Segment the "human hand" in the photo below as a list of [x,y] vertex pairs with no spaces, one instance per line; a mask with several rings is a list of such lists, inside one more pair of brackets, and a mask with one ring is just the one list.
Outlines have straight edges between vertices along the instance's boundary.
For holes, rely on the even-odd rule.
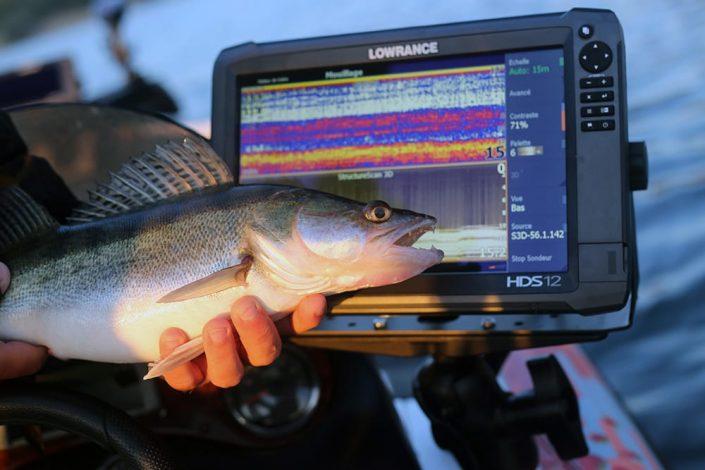
[[[324,295],[316,294],[304,298],[292,314],[274,323],[254,297],[243,297],[234,303],[229,316],[223,316],[212,319],[204,326],[203,333],[205,354],[164,374],[167,383],[176,390],[185,391],[191,390],[202,384],[209,382],[218,387],[225,388],[237,385],[244,374],[244,365],[263,366],[271,364],[281,353],[281,337],[304,332],[317,326],[326,311],[326,301]],[[160,354],[165,357],[177,347],[190,340],[185,332],[177,328],[169,328],[163,332],[160,338]]]
[[[37,372],[43,365],[47,356],[47,352],[46,348],[17,341],[11,341],[9,342],[0,342],[0,380],[10,379],[33,374]],[[0,293],[4,293],[8,289],[10,282],[10,272],[6,265],[0,262]]]

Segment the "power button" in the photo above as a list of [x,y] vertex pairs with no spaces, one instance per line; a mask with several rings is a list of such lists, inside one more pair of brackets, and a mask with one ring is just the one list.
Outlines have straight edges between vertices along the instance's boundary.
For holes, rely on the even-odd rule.
[[593,36],[594,30],[594,29],[592,25],[588,24],[584,24],[579,28],[578,33],[579,36],[584,39],[588,39]]

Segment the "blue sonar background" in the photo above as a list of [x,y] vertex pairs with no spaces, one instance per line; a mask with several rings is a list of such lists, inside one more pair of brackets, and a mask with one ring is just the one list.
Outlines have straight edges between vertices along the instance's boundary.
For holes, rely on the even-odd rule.
[[[651,181],[649,192],[636,194],[641,287],[635,327],[585,348],[631,412],[665,463],[674,468],[705,469],[705,2],[698,0],[587,1],[583,2],[494,0],[485,2],[465,0],[357,0],[349,3],[318,0],[156,0],[134,3],[124,19],[125,40],[132,47],[136,69],[159,81],[176,96],[182,111],[181,120],[208,128],[211,102],[211,76],[214,60],[221,48],[247,41],[266,41],[546,12],[563,11],[573,6],[611,8],[619,15],[626,35],[630,138],[649,142]],[[0,71],[37,61],[64,56],[73,58],[86,99],[98,96],[120,87],[125,79],[106,51],[107,32],[99,21],[90,17],[0,48]]]

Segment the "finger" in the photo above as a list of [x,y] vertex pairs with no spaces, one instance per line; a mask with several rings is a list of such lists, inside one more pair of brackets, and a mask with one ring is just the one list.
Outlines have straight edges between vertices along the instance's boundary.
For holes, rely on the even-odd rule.
[[[193,389],[203,382],[205,376],[199,367],[193,362],[189,362],[178,366],[163,375],[166,381],[172,388],[181,391],[188,391]],[[160,353],[162,358],[166,357],[175,349],[189,340],[187,334],[183,331],[177,328],[169,328],[163,332],[160,338]]]
[[250,364],[254,366],[262,366],[271,364],[278,356],[281,350],[281,339],[273,322],[254,297],[243,297],[234,304],[231,311],[231,318],[236,329]]
[[4,264],[0,262],[0,294],[2,294],[8,289],[10,282],[10,273],[8,267]]
[[238,356],[236,339],[230,319],[226,317],[218,317],[208,322],[205,326],[203,331],[204,345],[207,362],[207,376],[211,383],[218,387],[224,388],[233,387],[239,383],[244,372],[244,367]]
[[318,294],[314,294],[306,297],[301,301],[292,314],[276,322],[276,327],[281,335],[286,336],[302,333],[318,326],[326,310],[326,301],[325,296]]
[[34,374],[41,368],[45,361],[47,356],[47,352],[46,348],[32,345],[22,342],[13,341],[5,343],[0,343],[0,380],[9,379]]

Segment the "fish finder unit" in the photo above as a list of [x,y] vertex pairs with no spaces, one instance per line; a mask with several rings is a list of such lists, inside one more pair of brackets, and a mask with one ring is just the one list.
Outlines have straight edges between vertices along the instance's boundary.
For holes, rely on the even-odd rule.
[[[415,246],[441,248],[445,253],[445,261],[406,283],[344,295],[332,303],[332,317],[322,328],[355,333],[391,331],[460,331],[603,332],[629,326],[636,293],[637,272],[632,191],[646,188],[646,155],[644,145],[628,143],[624,41],[620,23],[612,11],[575,9],[570,12],[261,44],[248,43],[222,51],[214,67],[212,141],[217,152],[230,164],[241,183],[277,183],[312,188],[363,201],[382,199],[391,205],[433,215],[438,219],[437,231],[424,235]],[[360,315],[372,315],[375,321],[365,322]]]

